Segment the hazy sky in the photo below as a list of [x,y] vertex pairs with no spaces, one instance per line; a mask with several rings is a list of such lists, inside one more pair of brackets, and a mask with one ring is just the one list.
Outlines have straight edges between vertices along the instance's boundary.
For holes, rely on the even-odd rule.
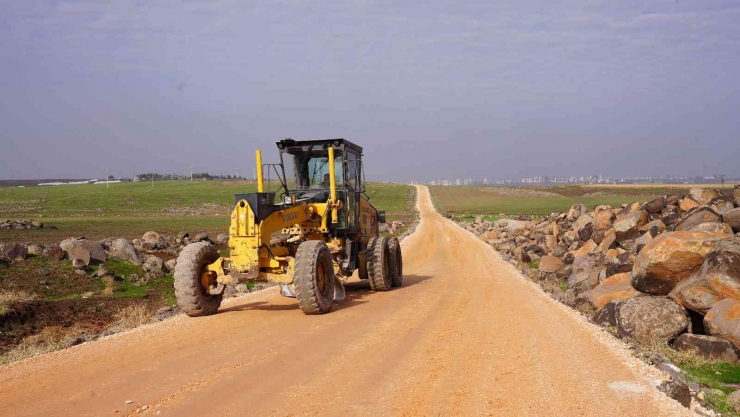
[[533,175],[740,175],[740,2],[736,1],[441,1],[248,1],[51,1],[0,0],[0,178],[103,177],[106,169],[121,177],[144,171],[187,172],[191,163],[196,171],[252,173],[254,148],[266,151],[266,162],[276,161],[274,141],[284,138],[344,137],[364,146],[368,178],[379,180],[423,180],[460,177],[516,178]]

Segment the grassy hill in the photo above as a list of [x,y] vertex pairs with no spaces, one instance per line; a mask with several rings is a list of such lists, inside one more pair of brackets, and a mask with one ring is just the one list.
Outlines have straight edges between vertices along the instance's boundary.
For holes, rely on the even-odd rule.
[[[0,241],[18,241],[38,243],[56,242],[71,236],[84,236],[90,239],[100,239],[113,236],[130,238],[139,237],[149,229],[170,234],[179,230],[204,231],[213,235],[227,231],[235,194],[256,192],[255,181],[233,180],[216,181],[170,181],[150,183],[146,182],[89,185],[69,185],[48,187],[0,188],[0,219],[36,219],[57,229],[25,230],[0,230]],[[390,220],[411,218],[410,198],[413,187],[399,184],[367,183],[367,193],[372,203],[380,209],[388,211]],[[274,182],[269,188],[276,190],[278,186]]]

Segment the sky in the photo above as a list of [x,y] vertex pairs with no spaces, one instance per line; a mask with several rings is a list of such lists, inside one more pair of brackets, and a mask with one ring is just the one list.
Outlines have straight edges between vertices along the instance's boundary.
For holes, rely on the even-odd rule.
[[496,179],[562,175],[646,176],[740,174],[740,1],[459,1],[377,1],[329,2],[320,0],[116,1],[0,1],[0,179],[104,177],[106,171],[122,177],[149,171],[186,173],[190,170],[227,174],[254,172],[254,149],[263,149],[266,162],[277,162],[275,140],[344,137],[363,146],[367,179],[401,181],[465,178]]

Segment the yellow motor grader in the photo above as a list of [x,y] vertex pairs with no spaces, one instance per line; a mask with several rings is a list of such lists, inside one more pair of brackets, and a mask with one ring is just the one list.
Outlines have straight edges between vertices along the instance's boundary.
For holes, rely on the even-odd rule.
[[[362,147],[344,139],[306,140],[285,139],[277,142],[281,163],[263,165],[261,152],[256,150],[257,193],[236,194],[229,232],[230,257],[220,257],[216,247],[207,242],[190,243],[180,254],[175,267],[174,282],[178,305],[188,316],[202,316],[216,313],[221,303],[225,287],[247,281],[266,281],[280,284],[282,295],[296,298],[304,314],[323,314],[329,311],[333,302],[345,299],[343,282],[357,270],[360,278],[369,280],[371,290],[387,291],[402,284],[403,277],[401,248],[397,239],[380,237],[378,224],[385,222],[385,213],[376,209],[365,193]],[[264,172],[266,168],[269,180],[272,171],[281,185],[275,192],[265,191]],[[286,161],[293,174],[293,187],[289,189],[286,177]]]

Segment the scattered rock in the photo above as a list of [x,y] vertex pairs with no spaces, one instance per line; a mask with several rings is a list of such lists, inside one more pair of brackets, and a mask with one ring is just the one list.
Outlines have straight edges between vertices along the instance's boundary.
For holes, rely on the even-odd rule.
[[728,298],[721,301],[714,305],[709,311],[704,318],[704,326],[707,333],[713,336],[717,336],[729,341],[735,348],[740,350],[740,301]]
[[739,207],[725,213],[723,216],[723,221],[730,226],[735,233],[740,232],[740,207]]
[[616,234],[616,240],[620,242],[633,239],[639,236],[639,232],[640,228],[648,223],[648,213],[642,209],[637,211],[617,218],[617,219],[614,223],[614,227]]
[[666,204],[666,198],[662,196],[644,204],[642,208],[649,213],[659,213],[665,208]]
[[701,206],[691,211],[685,218],[684,218],[675,225],[674,231],[686,231],[703,223],[722,221],[722,217],[711,208],[707,206]]
[[144,270],[152,273],[159,274],[163,272],[164,262],[159,257],[155,256],[147,256],[142,266]]
[[720,195],[718,191],[713,189],[705,189],[696,187],[690,189],[688,195],[690,197],[701,205],[705,205],[710,203],[713,199],[719,197]]
[[0,243],[0,261],[22,261],[26,259],[28,255],[28,249],[26,245],[18,243]]
[[702,267],[690,277],[678,283],[674,289],[670,292],[669,296],[685,308],[705,314],[718,302],[727,298],[740,299],[740,239],[718,242],[703,262]]
[[177,258],[173,258],[164,263],[164,268],[165,272],[174,272],[175,267],[177,262]]
[[83,268],[90,264],[91,256],[90,251],[86,248],[80,245],[81,246],[73,246],[66,251],[68,258],[73,261],[73,265],[77,268]]
[[49,259],[58,261],[64,258],[65,254],[64,250],[62,249],[60,245],[55,243],[50,245],[44,249],[43,255]]
[[659,297],[633,297],[620,302],[617,307],[616,316],[617,332],[622,337],[630,337],[640,341],[663,340],[667,341],[684,332],[690,324],[689,318],[684,308],[670,299]]
[[109,253],[111,258],[121,259],[138,265],[141,265],[143,261],[141,255],[132,243],[125,239],[120,238],[112,241],[110,245]]
[[28,245],[27,251],[29,255],[33,255],[38,256],[43,255],[44,250],[44,246],[40,244],[30,244],[32,245]]
[[586,214],[587,213],[587,209],[584,205],[580,203],[577,203],[572,206],[568,212],[567,217],[568,220],[573,221],[577,220],[580,217]]
[[563,262],[558,258],[554,256],[546,255],[541,258],[538,269],[543,272],[548,273],[554,273],[563,268]]
[[608,303],[613,300],[626,299],[640,295],[640,292],[634,289],[631,284],[631,275],[628,273],[620,273],[607,278],[588,293],[588,300],[593,307],[597,310],[601,309]]
[[573,229],[576,233],[581,241],[587,241],[590,239],[593,232],[593,219],[590,215],[584,214],[577,219],[573,226]]
[[601,270],[606,268],[609,263],[608,259],[604,255],[599,253],[595,253],[575,258],[573,266],[573,271],[567,281],[567,289],[573,290],[575,297],[583,292],[591,290],[599,284],[599,277]]
[[737,413],[740,413],[740,390],[737,390],[727,395],[727,403],[731,408],[732,406],[733,411]]
[[226,234],[218,234],[216,240],[217,240],[217,244],[221,245],[225,245],[228,244],[229,238],[230,237]]
[[197,242],[204,241],[208,240],[208,234],[204,232],[199,232],[197,233],[190,238],[191,242]]
[[718,337],[685,333],[678,336],[673,343],[673,347],[678,350],[685,351],[693,350],[705,358],[712,359],[733,363],[738,361],[738,355],[731,343],[723,339]]
[[682,199],[679,204],[679,209],[684,212],[688,212],[697,207],[699,207],[700,204],[696,201],[692,199],[687,197],[687,198]]
[[78,345],[83,343],[87,340],[85,338],[81,337],[77,337],[70,339],[66,344],[66,348],[70,348],[70,347]]
[[732,236],[733,232],[732,228],[729,224],[725,223],[717,222],[706,222],[692,227],[689,231],[700,231],[716,233],[724,234],[728,236]]
[[725,238],[722,234],[704,232],[683,232],[667,232],[660,235],[647,244],[637,256],[632,272],[632,285],[640,291],[657,295],[666,295],[681,281],[690,276],[699,269],[703,262],[705,257],[712,249],[717,242]]

